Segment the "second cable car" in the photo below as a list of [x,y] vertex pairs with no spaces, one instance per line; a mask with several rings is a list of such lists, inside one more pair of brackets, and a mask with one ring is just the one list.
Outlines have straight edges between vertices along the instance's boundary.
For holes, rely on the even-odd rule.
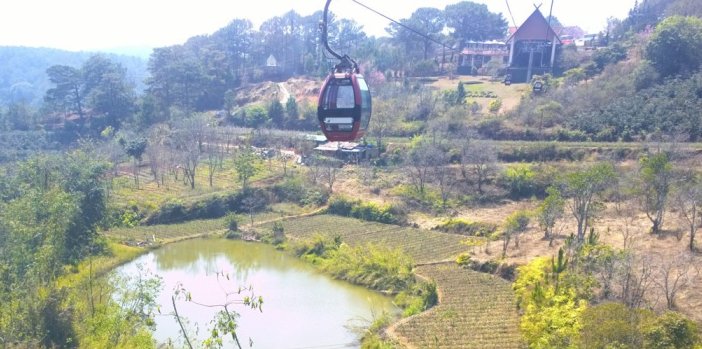
[[371,94],[363,76],[354,71],[349,72],[333,72],[326,79],[320,92],[317,115],[322,131],[329,141],[351,141],[361,138],[365,133],[368,127],[371,115]]

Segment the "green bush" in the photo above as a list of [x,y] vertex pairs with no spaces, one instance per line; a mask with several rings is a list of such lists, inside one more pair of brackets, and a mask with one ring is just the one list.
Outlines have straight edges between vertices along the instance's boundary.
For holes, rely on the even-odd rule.
[[292,202],[303,206],[312,205],[317,206],[325,204],[329,197],[328,191],[327,191],[317,186],[306,185],[300,178],[290,178],[281,183],[274,186],[273,185],[272,192],[277,202]]
[[508,190],[510,195],[513,199],[528,198],[535,194],[536,175],[531,164],[523,163],[510,165],[503,174],[501,182],[504,187]]
[[488,106],[488,110],[493,113],[497,113],[502,107],[502,100],[498,98],[490,102]]
[[[266,208],[269,204],[273,202],[270,192],[264,189],[256,188],[248,188],[241,191],[225,195],[213,196],[189,205],[187,205],[179,201],[172,201],[165,204],[147,217],[143,222],[147,225],[179,223],[192,220],[201,219],[210,219],[223,217],[229,212],[246,213],[250,210],[258,212]],[[248,202],[244,202],[248,198],[255,198],[255,200]]]
[[336,236],[332,237],[320,234],[317,234],[308,240],[298,240],[293,243],[291,247],[294,254],[299,257],[314,262],[320,257],[324,258],[328,257],[328,252],[334,250],[338,249],[341,244],[341,240],[340,236]]
[[271,243],[275,245],[279,245],[283,243],[286,239],[284,231],[284,227],[282,223],[279,221],[273,223],[272,232]]
[[504,126],[502,120],[497,118],[489,118],[483,120],[478,124],[477,129],[479,134],[483,137],[490,139],[498,139],[501,131]]
[[148,225],[161,224],[165,224],[178,223],[186,221],[186,210],[185,206],[182,202],[178,201],[169,201],[163,205],[157,210],[150,215],[145,219],[144,223]]
[[456,262],[458,266],[462,267],[466,267],[470,265],[471,261],[470,254],[466,253],[462,253],[456,258]]
[[471,222],[460,219],[449,219],[449,220],[433,228],[433,230],[437,230],[449,233],[469,236],[488,237],[497,230],[497,225],[489,223],[475,222]]
[[238,217],[236,214],[230,213],[225,218],[225,225],[228,231],[230,231],[235,232],[239,230],[238,227]]
[[352,200],[341,197],[336,197],[330,201],[326,213],[342,216],[357,218],[362,220],[379,222],[389,224],[403,224],[406,218],[396,208],[391,205],[380,205],[373,203],[365,203],[358,200]]
[[435,282],[427,283],[428,282],[415,283],[412,287],[397,294],[393,302],[399,307],[403,309],[403,316],[406,317],[418,314],[432,307],[438,303],[438,294],[437,287]]
[[359,201],[354,201],[341,197],[336,197],[331,200],[328,207],[326,211],[327,213],[342,216],[350,216],[353,208],[356,202],[361,202]]

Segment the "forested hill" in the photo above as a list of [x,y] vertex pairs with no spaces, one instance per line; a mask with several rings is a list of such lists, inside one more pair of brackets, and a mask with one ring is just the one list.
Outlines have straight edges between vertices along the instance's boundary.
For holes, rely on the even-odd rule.
[[[0,105],[4,105],[21,100],[29,101],[35,105],[41,102],[46,90],[52,87],[46,72],[48,68],[54,65],[80,66],[97,52],[76,52],[47,48],[40,48],[9,46],[0,46]],[[109,59],[121,64],[127,71],[127,79],[136,86],[134,87],[139,91],[143,90],[143,82],[147,74],[147,62],[143,59],[137,57],[112,54],[103,54]]]

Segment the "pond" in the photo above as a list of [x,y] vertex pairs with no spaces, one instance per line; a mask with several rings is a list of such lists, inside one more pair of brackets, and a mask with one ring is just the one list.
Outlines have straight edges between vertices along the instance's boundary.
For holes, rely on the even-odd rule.
[[[398,311],[392,304],[390,298],[364,288],[333,279],[293,256],[276,250],[270,245],[222,239],[196,239],[170,244],[146,254],[119,268],[115,272],[135,275],[147,270],[163,279],[163,286],[157,299],[161,312],[156,318],[155,339],[160,343],[167,343],[171,338],[177,347],[182,346],[180,328],[173,314],[172,296],[179,284],[191,294],[193,302],[176,301],[178,314],[187,319],[188,333],[197,333],[198,343],[209,335],[210,322],[221,307],[207,307],[195,304],[220,305],[252,294],[263,297],[262,311],[246,308],[242,304],[231,307],[240,314],[237,332],[243,348],[253,343],[253,348],[349,348],[358,347],[358,329],[367,327],[374,318],[385,312],[394,313]],[[238,289],[251,287],[251,291],[245,290],[237,294]],[[224,347],[231,347],[231,342]]]

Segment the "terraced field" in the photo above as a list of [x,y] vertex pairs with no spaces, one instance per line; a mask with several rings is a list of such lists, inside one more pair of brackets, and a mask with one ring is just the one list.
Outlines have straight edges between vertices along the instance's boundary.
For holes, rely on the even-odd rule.
[[[403,250],[413,257],[418,266],[415,271],[424,278],[436,281],[440,296],[440,304],[428,311],[401,321],[387,331],[407,348],[498,348],[502,349],[523,348],[518,327],[518,317],[510,282],[494,276],[460,268],[451,260],[469,248],[460,243],[465,237],[431,231],[364,221],[349,218],[327,215],[309,216],[282,221],[286,235],[296,238],[304,238],[319,234],[340,235],[343,241],[353,245],[372,243]],[[268,224],[262,228],[272,227]]]
[[525,347],[521,340],[518,327],[518,318],[513,294],[510,283],[494,276],[460,268],[454,264],[437,264],[417,267],[416,271],[419,275],[435,281],[440,292],[440,304],[426,312],[406,319],[395,325],[388,331],[409,348],[477,348],[483,349],[497,348],[504,349]]
[[[307,217],[290,219],[282,221],[285,234],[294,238],[309,238],[316,234],[339,235],[343,241],[352,245],[360,245],[370,243],[376,244],[391,248],[399,248],[411,256],[417,264],[439,261],[452,260],[459,254],[468,250],[470,248],[460,243],[466,238],[456,235],[424,230],[414,228],[364,221],[351,218],[327,215],[318,215]],[[262,228],[271,228],[272,224],[262,225]]]
[[[461,242],[465,237],[456,235],[329,215],[314,215],[281,220],[286,235],[293,238],[311,237],[316,234],[339,235],[344,242],[354,245],[371,243],[402,250],[413,257],[418,266],[415,271],[422,277],[436,282],[441,303],[428,311],[401,321],[388,329],[388,333],[402,345],[408,348],[498,348],[502,349],[523,348],[518,328],[518,318],[510,283],[497,277],[460,268],[453,261],[457,255],[468,250]],[[169,241],[224,230],[224,219],[195,221],[181,224],[149,226],[127,229],[115,229],[105,233],[111,238],[130,241],[149,241],[153,237],[161,241]],[[260,229],[271,229],[273,222],[258,225]],[[269,216],[263,215],[255,220],[262,222]],[[280,219],[280,213],[272,213],[270,218],[277,214]]]
[[200,220],[191,221],[179,224],[165,225],[141,226],[133,228],[116,228],[104,233],[109,237],[117,240],[124,241],[143,242],[150,241],[154,238],[158,241],[165,242],[212,233],[225,230],[225,225],[223,217],[222,219]]

